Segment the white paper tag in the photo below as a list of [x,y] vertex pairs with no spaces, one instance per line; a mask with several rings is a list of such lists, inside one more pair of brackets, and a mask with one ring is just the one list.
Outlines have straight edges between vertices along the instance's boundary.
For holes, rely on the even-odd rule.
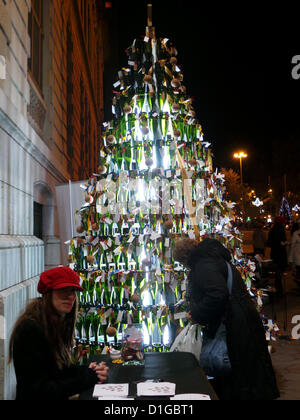
[[102,247],[105,252],[108,248],[105,242],[100,242]]
[[196,238],[195,233],[193,231],[189,231],[188,234],[188,235],[191,240],[195,240]]
[[152,232],[150,239],[153,241],[154,241],[161,237],[161,234],[156,232]]
[[160,319],[163,311],[164,309],[164,307],[160,307],[159,311],[157,313],[157,319]]
[[123,317],[123,311],[119,311],[118,313],[117,322],[121,322]]
[[105,318],[108,318],[110,316],[112,312],[112,308],[108,309],[104,314]]
[[97,245],[99,241],[99,237],[96,237],[92,242],[91,244],[94,246],[96,246]]
[[187,318],[187,313],[185,312],[181,312],[179,313],[175,313],[174,316],[174,320],[182,319]]
[[127,243],[132,243],[135,239],[135,237],[131,232],[130,235],[128,242],[127,240]]
[[121,253],[122,245],[120,246],[114,250],[114,254],[116,255],[119,255]]

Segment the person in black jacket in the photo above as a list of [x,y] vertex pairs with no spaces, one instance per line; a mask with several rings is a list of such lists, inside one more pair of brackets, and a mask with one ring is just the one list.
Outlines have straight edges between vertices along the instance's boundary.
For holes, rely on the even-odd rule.
[[284,271],[288,268],[288,259],[287,252],[286,248],[288,244],[284,225],[285,225],[285,217],[279,216],[275,218],[273,227],[270,230],[268,237],[267,245],[271,248],[271,255],[270,255],[274,265],[276,274],[275,279],[275,284],[276,292],[277,296],[282,297],[284,293],[283,284],[283,279],[282,281]]
[[210,338],[214,338],[222,319],[225,318],[227,337],[228,352],[232,368],[230,375],[220,378],[215,378],[213,384],[218,395],[221,400],[276,400],[280,395],[278,390],[271,360],[269,353],[262,321],[250,296],[238,270],[233,266],[233,281],[232,294],[230,298],[227,283],[228,269],[225,261],[231,262],[231,254],[219,241],[208,238],[199,243],[188,239],[183,239],[175,244],[174,259],[190,269],[186,299],[189,310],[189,315],[192,321],[204,326],[203,333]]
[[65,400],[106,380],[108,376],[108,367],[103,363],[99,365],[93,363],[88,366],[77,366],[72,364],[71,355],[77,311],[77,291],[82,290],[78,275],[68,267],[57,267],[42,273],[38,285],[38,292],[43,295],[29,303],[24,312],[17,321],[10,339],[10,360],[14,362],[17,383],[16,400]]

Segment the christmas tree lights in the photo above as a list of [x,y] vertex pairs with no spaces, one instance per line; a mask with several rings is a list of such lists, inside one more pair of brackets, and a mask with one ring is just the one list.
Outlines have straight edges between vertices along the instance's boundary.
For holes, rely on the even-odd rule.
[[127,326],[136,323],[142,324],[146,345],[155,350],[168,349],[178,329],[183,327],[187,320],[184,298],[187,282],[187,272],[178,262],[174,261],[172,251],[175,241],[183,236],[201,240],[208,236],[218,239],[231,250],[243,277],[251,289],[252,267],[243,261],[241,249],[241,235],[232,222],[232,205],[224,200],[224,176],[213,169],[211,145],[204,140],[204,135],[186,88],[176,48],[168,38],[156,38],[154,27],[148,25],[145,37],[135,40],[127,50],[128,62],[118,73],[118,79],[114,84],[112,107],[114,119],[104,125],[98,172],[90,178],[85,190],[86,205],[77,212],[80,222],[70,247],[70,266],[80,274],[84,291],[80,297],[80,315],[76,326],[77,342],[87,344],[98,351],[108,344],[119,345],[122,332]]

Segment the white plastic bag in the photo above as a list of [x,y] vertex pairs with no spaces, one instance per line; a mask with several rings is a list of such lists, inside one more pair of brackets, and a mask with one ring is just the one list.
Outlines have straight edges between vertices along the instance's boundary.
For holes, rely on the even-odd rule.
[[173,344],[170,349],[170,352],[188,352],[193,354],[199,362],[200,356],[202,348],[202,336],[201,329],[200,325],[196,324],[191,324],[189,323],[179,334],[176,338]]

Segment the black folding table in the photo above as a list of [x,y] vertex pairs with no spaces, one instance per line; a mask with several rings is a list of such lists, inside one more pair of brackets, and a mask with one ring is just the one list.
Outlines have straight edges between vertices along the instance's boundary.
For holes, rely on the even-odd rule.
[[[145,353],[145,362],[144,366],[124,366],[112,363],[109,355],[99,356],[91,356],[88,363],[97,362],[106,362],[109,367],[109,375],[107,383],[129,383],[129,396],[133,397],[137,400],[154,399],[162,399],[162,397],[145,397],[141,398],[136,396],[137,392],[137,383],[149,380],[156,380],[162,382],[171,382],[176,384],[176,394],[189,394],[193,393],[209,395],[212,401],[218,399],[206,376],[195,357],[191,353],[173,352],[168,353]],[[82,393],[79,398],[81,400],[93,400],[93,388]]]

